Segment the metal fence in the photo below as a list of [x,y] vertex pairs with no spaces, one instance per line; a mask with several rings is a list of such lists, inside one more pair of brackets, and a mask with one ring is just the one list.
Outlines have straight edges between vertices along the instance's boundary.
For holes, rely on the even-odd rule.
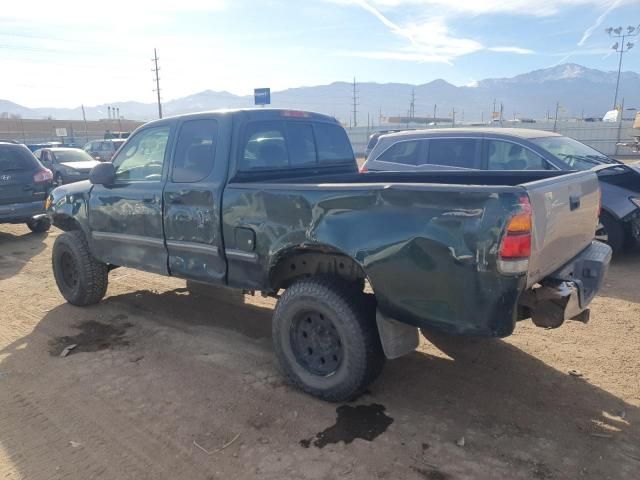
[[[78,121],[8,118],[0,118],[0,140],[13,140],[28,144],[42,143],[53,141],[61,141],[65,143],[83,144],[91,140],[103,138],[105,132],[126,131],[132,131],[144,122],[120,119],[93,121]],[[56,134],[65,132],[67,136],[61,137]]]
[[[605,154],[619,156],[634,155],[630,148],[616,146],[618,142],[632,139],[633,133],[633,121],[629,120],[614,123],[594,122],[556,121],[539,121],[535,123],[524,123],[504,122],[503,127],[528,128],[549,131],[554,131],[582,142]],[[348,128],[347,131],[355,152],[359,156],[364,155],[369,136],[378,130],[397,129],[407,128],[406,124],[389,125],[375,127],[366,127]],[[416,127],[423,129],[469,127],[467,125],[458,125],[451,127],[441,124],[436,126]],[[417,128],[411,124],[408,128]]]

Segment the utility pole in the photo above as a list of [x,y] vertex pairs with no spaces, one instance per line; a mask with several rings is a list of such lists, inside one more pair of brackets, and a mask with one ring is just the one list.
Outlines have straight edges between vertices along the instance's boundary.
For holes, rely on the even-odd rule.
[[559,106],[560,108],[559,102],[557,102],[555,112],[555,116],[554,123],[553,132],[556,132],[557,122],[558,118]]
[[357,98],[357,88],[356,79],[354,76],[353,83],[353,128],[357,127],[357,105],[358,107]]
[[503,115],[504,107],[502,101],[500,104],[500,125],[502,128],[503,124]]
[[481,123],[484,124],[484,112],[481,112]]
[[81,106],[83,119],[84,125],[85,135],[86,139],[86,143],[88,143],[88,131],[86,118],[85,111],[83,103]]
[[157,94],[158,112],[159,118],[161,119],[163,118],[162,111],[161,96],[159,72],[160,68],[158,66],[158,62],[159,58],[157,56],[157,52],[154,47],[154,57],[152,60],[154,63],[154,67],[151,71],[155,72],[155,77],[156,89],[154,90]]
[[383,119],[382,113],[382,109],[383,108],[379,107],[379,125],[383,124],[382,123],[382,117]]
[[494,97],[493,102],[493,107],[491,115],[491,121],[493,121],[495,116],[496,110],[496,100]]
[[640,24],[637,26],[626,26],[626,33],[622,33],[624,28],[620,27],[615,28],[609,27],[604,31],[612,38],[621,39],[615,43],[611,48],[619,54],[619,61],[613,106],[613,110],[617,108],[617,102],[622,64],[623,54],[629,51],[635,45],[631,42],[625,43],[626,38],[636,37],[640,32]]
[[452,110],[452,128],[455,127],[455,116],[456,112],[454,107]]
[[433,121],[435,125],[436,122],[436,118],[437,104],[434,104],[433,113]]
[[111,117],[111,108],[112,107],[108,106],[108,118],[110,121]]
[[413,88],[411,94],[411,99],[410,103],[409,116],[411,120],[415,117],[415,88]]

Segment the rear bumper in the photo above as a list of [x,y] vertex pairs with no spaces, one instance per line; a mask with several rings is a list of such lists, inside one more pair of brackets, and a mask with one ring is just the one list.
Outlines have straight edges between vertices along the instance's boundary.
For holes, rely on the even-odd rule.
[[524,313],[520,316],[526,318],[530,317],[537,326],[554,328],[558,327],[568,319],[578,320],[586,323],[589,318],[589,311],[588,306],[602,286],[607,273],[612,254],[611,248],[603,243],[595,241],[560,269],[550,275],[540,282],[540,286],[526,291],[521,296],[519,305]]
[[44,201],[40,200],[35,202],[19,203],[3,205],[0,205],[0,223],[23,223],[33,218],[34,217],[45,213],[44,205]]

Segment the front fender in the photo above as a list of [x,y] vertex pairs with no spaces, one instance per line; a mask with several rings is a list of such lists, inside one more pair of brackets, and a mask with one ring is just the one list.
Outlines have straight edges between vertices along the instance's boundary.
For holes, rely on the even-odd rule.
[[47,213],[53,225],[65,231],[81,229],[89,240],[90,234],[87,208],[91,185],[88,181],[84,181],[61,186],[56,188],[50,192],[47,202]]

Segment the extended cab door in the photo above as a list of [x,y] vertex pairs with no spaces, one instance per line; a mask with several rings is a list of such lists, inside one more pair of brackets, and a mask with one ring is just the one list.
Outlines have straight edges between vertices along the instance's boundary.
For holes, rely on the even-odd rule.
[[162,216],[162,185],[167,165],[166,159],[171,132],[171,123],[159,126],[152,126],[139,130],[118,153],[113,162],[116,169],[116,182],[111,186],[94,185],[90,194],[88,215],[92,239],[92,245],[95,256],[104,262],[120,266],[125,266],[167,275],[167,253],[164,242]]
[[228,143],[218,141],[231,138],[230,122],[201,117],[196,119],[187,119],[181,122],[175,144],[172,163],[164,191],[164,225],[170,275],[211,283],[224,283],[226,274],[226,263],[223,252],[223,244],[221,236],[221,199],[226,177],[228,157]]

